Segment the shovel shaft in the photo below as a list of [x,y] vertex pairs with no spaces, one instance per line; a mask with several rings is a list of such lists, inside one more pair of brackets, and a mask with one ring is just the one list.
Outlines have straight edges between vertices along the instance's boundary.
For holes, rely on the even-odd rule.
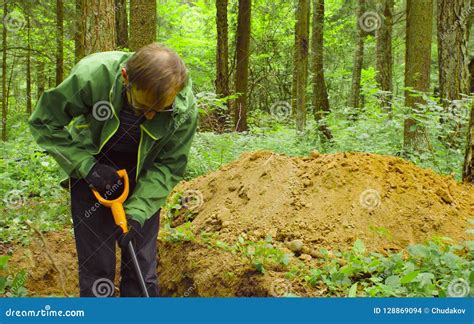
[[147,290],[145,281],[139,265],[135,251],[133,245],[131,241],[129,241],[128,246],[129,251],[131,256],[134,267],[139,280],[138,280],[141,287],[142,292],[144,296],[145,297],[149,297],[148,290]]

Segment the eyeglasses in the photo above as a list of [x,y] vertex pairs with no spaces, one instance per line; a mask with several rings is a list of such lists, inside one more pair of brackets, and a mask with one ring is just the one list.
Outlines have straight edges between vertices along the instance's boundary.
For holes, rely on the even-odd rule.
[[133,109],[138,112],[143,113],[150,111],[154,111],[156,113],[170,112],[174,111],[175,106],[175,102],[168,106],[163,109],[153,109],[153,108],[137,106],[133,98],[133,95],[131,89],[131,85],[130,83],[124,87],[129,94],[130,101],[129,103],[132,108]]

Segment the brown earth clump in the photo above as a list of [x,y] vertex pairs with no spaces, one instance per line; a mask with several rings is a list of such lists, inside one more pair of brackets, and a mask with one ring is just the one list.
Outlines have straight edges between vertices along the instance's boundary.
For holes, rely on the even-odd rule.
[[[358,238],[364,242],[368,250],[381,252],[400,251],[410,244],[423,242],[437,236],[450,237],[455,243],[468,239],[469,218],[474,218],[474,185],[456,183],[452,177],[441,176],[430,170],[425,170],[399,158],[362,153],[321,154],[314,152],[308,157],[290,157],[265,151],[243,154],[239,160],[223,166],[219,170],[178,185],[174,191],[193,197],[185,203],[192,212],[192,232],[195,238],[190,241],[170,242],[166,229],[161,229],[159,243],[159,273],[161,292],[164,296],[277,296],[288,293],[304,296],[325,296],[325,288],[309,287],[298,277],[286,279],[287,268],[280,266],[267,267],[265,273],[258,272],[245,255],[221,247],[238,243],[238,238],[255,242],[271,237],[273,247],[293,255],[292,259],[309,267],[317,267],[321,247],[332,251],[350,249]],[[17,247],[10,262],[12,269],[26,268],[31,275],[27,287],[32,295],[64,295],[64,289],[69,295],[78,296],[77,269],[74,242],[69,230],[44,235],[57,265],[53,265],[38,238],[28,248]],[[186,219],[183,212],[171,221],[172,227],[179,227]],[[66,283],[62,285],[57,268],[62,270]],[[203,231],[212,239],[203,240]],[[163,210],[162,225],[167,211]]]

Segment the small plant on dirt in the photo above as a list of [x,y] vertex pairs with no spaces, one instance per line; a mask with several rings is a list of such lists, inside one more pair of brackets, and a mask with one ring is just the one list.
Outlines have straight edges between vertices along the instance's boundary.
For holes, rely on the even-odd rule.
[[27,272],[23,269],[19,271],[13,275],[5,275],[8,269],[8,261],[11,256],[0,256],[0,296],[13,297],[23,297],[27,295],[27,289],[23,286],[26,282],[27,276]]
[[162,232],[163,232],[162,236],[165,241],[174,243],[185,242],[195,241],[196,238],[192,230],[191,222],[187,222],[175,228],[171,228],[170,224],[165,224]]
[[163,218],[164,222],[171,225],[176,223],[179,225],[186,222],[193,220],[195,216],[194,212],[190,209],[186,208],[183,204],[183,192],[177,192],[168,199],[166,204],[162,207],[164,217]]
[[248,258],[255,269],[261,273],[265,273],[265,267],[276,266],[282,266],[286,267],[290,261],[290,255],[272,245],[272,241],[271,237],[267,237],[266,240],[262,241],[255,242],[251,241],[247,241],[241,236],[239,236],[238,241],[238,249],[242,252],[244,256]]

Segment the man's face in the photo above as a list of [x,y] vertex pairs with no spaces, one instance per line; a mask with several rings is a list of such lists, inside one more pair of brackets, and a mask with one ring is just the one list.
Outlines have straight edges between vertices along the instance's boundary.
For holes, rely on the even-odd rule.
[[170,109],[176,96],[168,97],[164,105],[160,107],[156,105],[154,96],[148,92],[138,89],[133,85],[127,92],[127,97],[130,104],[132,108],[137,116],[144,114],[146,119],[149,120],[153,119],[156,113],[161,111]]

